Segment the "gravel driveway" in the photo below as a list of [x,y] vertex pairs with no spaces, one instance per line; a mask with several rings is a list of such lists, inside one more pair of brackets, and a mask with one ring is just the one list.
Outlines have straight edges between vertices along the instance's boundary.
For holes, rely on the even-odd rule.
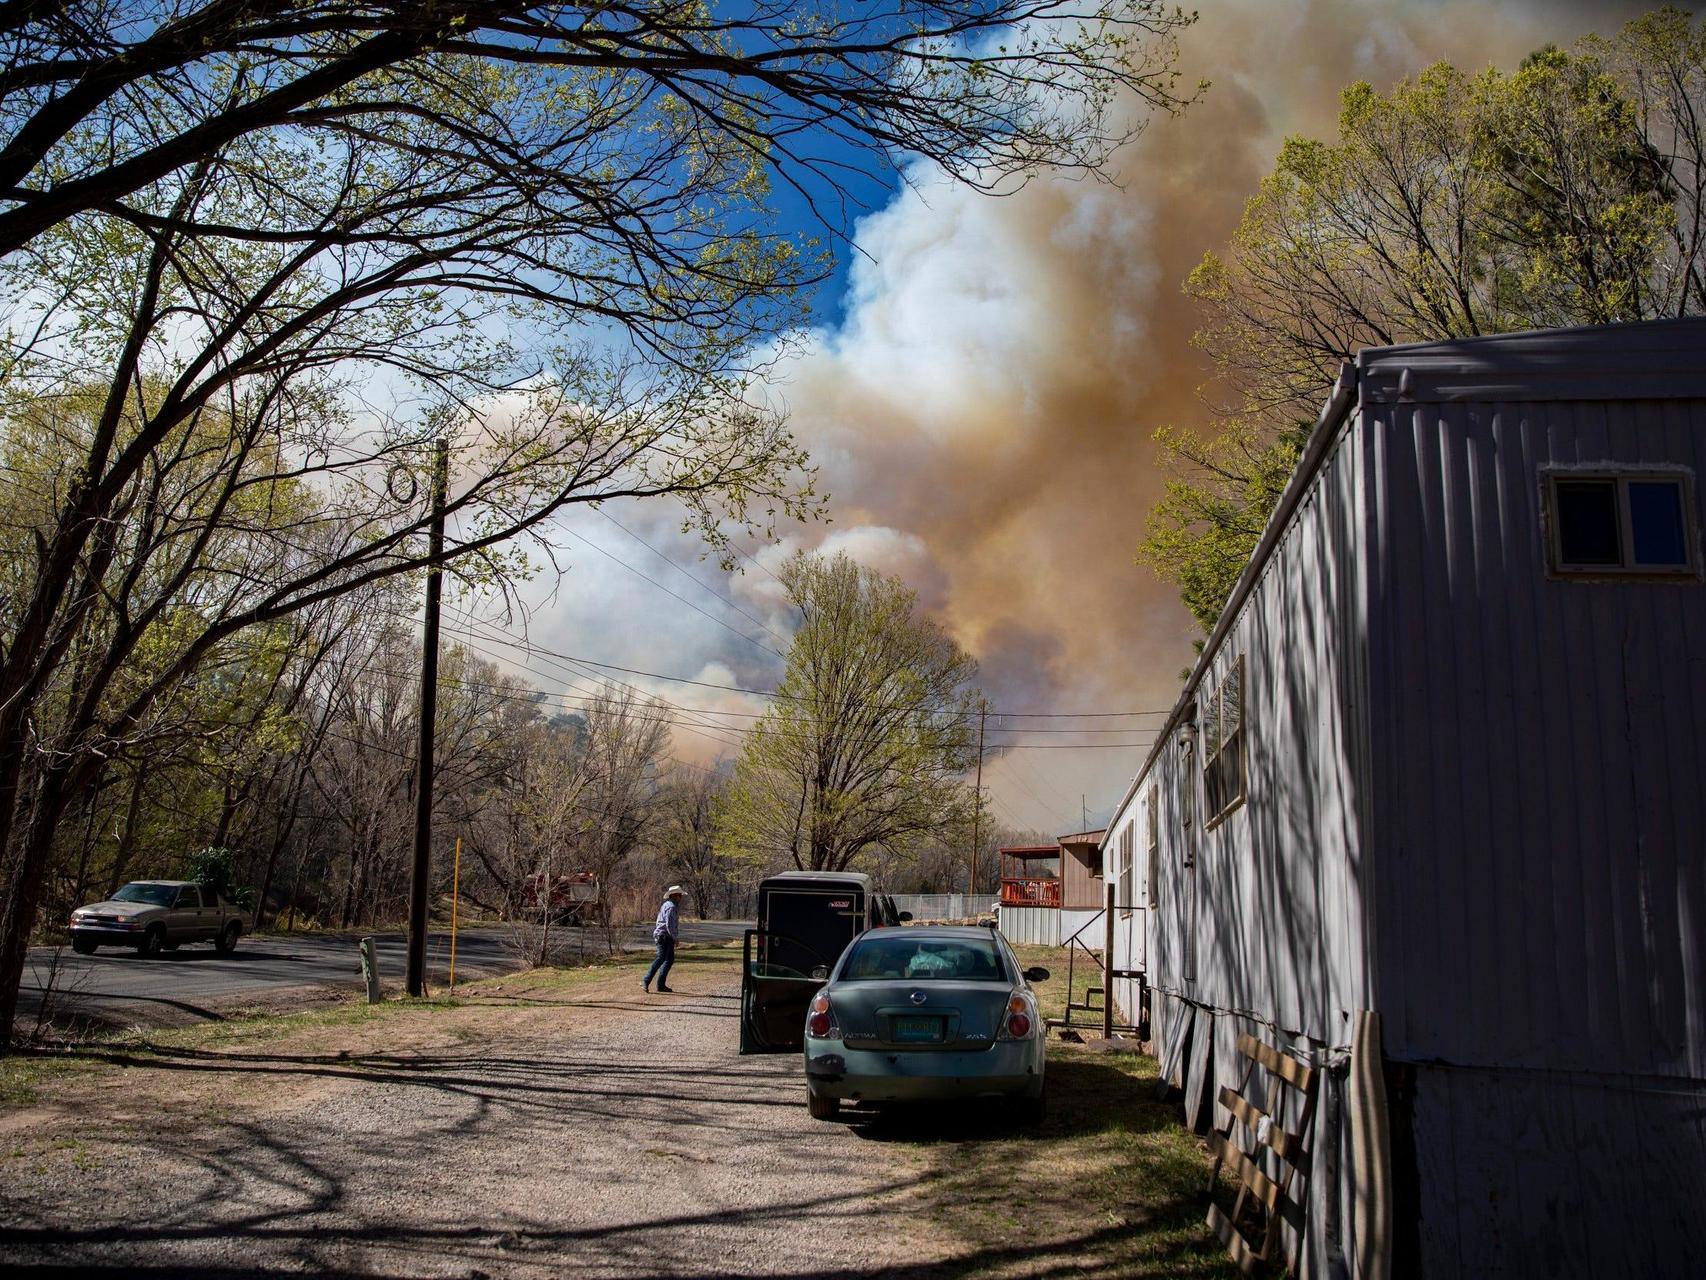
[[199,1277],[309,1273],[398,1276],[863,1276],[886,1270],[935,1275],[918,1186],[926,1174],[926,1154],[904,1143],[875,1141],[855,1127],[808,1120],[795,1058],[737,1056],[735,968],[724,962],[682,966],[675,996],[642,996],[628,971],[575,987],[529,988],[526,975],[501,980],[470,1006],[316,1029],[285,1040],[137,1057],[128,1070],[99,1072],[51,1108],[0,1116],[0,1262],[10,1277],[105,1271]]

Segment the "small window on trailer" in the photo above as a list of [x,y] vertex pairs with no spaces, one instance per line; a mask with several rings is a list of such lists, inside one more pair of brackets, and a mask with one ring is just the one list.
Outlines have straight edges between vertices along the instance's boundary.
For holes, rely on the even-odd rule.
[[1133,841],[1132,836],[1134,823],[1128,822],[1123,825],[1120,832],[1118,850],[1118,871],[1116,891],[1116,904],[1122,917],[1128,916],[1132,913],[1134,873]]
[[1149,789],[1149,800],[1147,820],[1147,902],[1150,907],[1158,906],[1160,830],[1159,819],[1159,784],[1152,783]]
[[1245,801],[1247,789],[1245,714],[1245,657],[1240,653],[1210,692],[1200,701],[1203,762],[1204,807],[1207,815],[1204,829],[1214,827]]
[[1558,576],[1576,578],[1621,577],[1699,578],[1701,572],[1691,473],[1684,469],[1557,468],[1543,472],[1545,510],[1547,514],[1549,569]]

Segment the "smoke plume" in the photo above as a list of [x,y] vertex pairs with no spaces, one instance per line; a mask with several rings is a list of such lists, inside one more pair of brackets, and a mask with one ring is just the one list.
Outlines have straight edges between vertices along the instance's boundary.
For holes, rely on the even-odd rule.
[[[794,532],[758,557],[769,564],[797,545],[842,547],[913,582],[926,605],[980,661],[985,690],[998,708],[1013,712],[1166,709],[1175,698],[1196,630],[1171,589],[1132,558],[1162,478],[1150,436],[1159,424],[1201,422],[1205,358],[1189,344],[1198,321],[1180,283],[1206,250],[1222,248],[1286,133],[1330,134],[1342,86],[1363,78],[1383,89],[1440,57],[1470,68],[1513,65],[1534,47],[1616,27],[1646,6],[1531,2],[1501,6],[1442,0],[1237,0],[1203,5],[1200,23],[1184,38],[1185,73],[1213,84],[1180,118],[1157,118],[1118,159],[1116,183],[1039,179],[1009,197],[988,198],[922,172],[888,206],[861,220],[843,322],[816,334],[778,369],[772,389],[822,469],[835,523]],[[1060,832],[1107,813],[1143,756],[1131,750],[1017,751],[986,770],[999,817]],[[709,636],[723,669],[762,679],[762,661],[731,636]],[[731,586],[753,606],[778,609],[774,582],[754,571]],[[1012,722],[992,722],[991,741],[1009,741]],[[1138,732],[1107,741],[1145,742]]]

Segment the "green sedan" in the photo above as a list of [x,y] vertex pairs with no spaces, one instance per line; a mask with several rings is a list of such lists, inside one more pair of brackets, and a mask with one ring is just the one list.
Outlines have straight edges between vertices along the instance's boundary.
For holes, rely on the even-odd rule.
[[824,1120],[836,1115],[842,1101],[867,1103],[990,1098],[1009,1102],[1019,1119],[1040,1122],[1045,1108],[1045,1028],[1030,984],[1048,978],[1046,968],[1022,969],[1005,939],[991,928],[953,926],[875,928],[859,936],[845,949],[826,983],[809,1004],[805,1025],[804,1059],[810,1114]]

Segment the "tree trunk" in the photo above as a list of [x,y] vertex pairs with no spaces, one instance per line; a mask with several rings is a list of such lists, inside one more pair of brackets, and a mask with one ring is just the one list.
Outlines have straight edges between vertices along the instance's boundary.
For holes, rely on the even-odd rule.
[[[28,948],[38,917],[54,833],[67,801],[65,770],[51,767],[44,775],[18,857],[8,899],[4,930],[0,937],[0,1055],[10,1050],[22,975],[28,961]],[[17,786],[14,772],[9,796],[0,790],[0,804],[5,810],[3,820],[8,828],[15,825]],[[21,747],[21,734],[13,740]]]

